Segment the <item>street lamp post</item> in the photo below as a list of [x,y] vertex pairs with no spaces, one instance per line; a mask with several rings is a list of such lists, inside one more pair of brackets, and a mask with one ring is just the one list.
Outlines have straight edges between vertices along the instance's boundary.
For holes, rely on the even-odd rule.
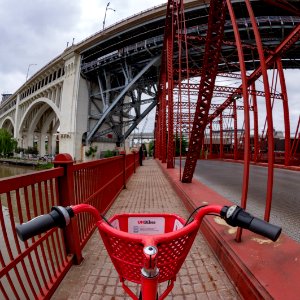
[[106,6],[104,18],[103,23],[103,29],[104,31],[106,18],[107,10],[114,10],[112,11],[116,12],[116,10],[112,8],[109,7],[110,3],[109,1]]
[[26,77],[26,81],[27,81],[29,73],[29,70],[31,66],[38,65],[36,64],[29,64],[28,67]]

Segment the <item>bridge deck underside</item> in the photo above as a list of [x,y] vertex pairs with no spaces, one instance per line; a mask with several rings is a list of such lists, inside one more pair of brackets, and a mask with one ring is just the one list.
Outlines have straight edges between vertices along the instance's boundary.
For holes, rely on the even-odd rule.
[[[159,62],[151,67],[139,78],[134,77],[155,57],[162,55],[165,23],[165,18],[160,16],[153,20],[148,20],[133,28],[129,28],[103,41],[82,53],[82,72],[90,84],[90,99],[91,107],[89,121],[88,137],[87,142],[106,139],[107,135],[113,136],[112,141],[122,142],[142,120],[146,115],[141,113],[146,110],[150,111],[156,106],[160,66]],[[204,49],[206,38],[209,6],[201,4],[185,11],[185,21],[187,32],[184,38],[188,49],[188,58],[183,50],[180,61],[181,67],[180,75],[181,81],[188,76],[198,78],[202,71]],[[300,22],[300,17],[292,16],[287,12],[275,6],[268,6],[265,2],[257,1],[252,4],[263,45],[265,55],[268,56]],[[240,1],[233,4],[236,12],[236,21],[238,25],[243,47],[245,65],[247,70],[256,70],[260,65],[259,57],[250,19],[247,14],[244,1]],[[223,40],[221,50],[220,60],[218,64],[218,74],[227,77],[240,80],[240,67],[233,27],[228,14],[225,21]],[[282,57],[283,68],[298,68],[300,56],[299,43],[294,43]],[[178,83],[179,75],[178,44],[174,43],[174,58],[173,62],[174,70],[173,76],[175,88]],[[219,92],[215,91],[217,98],[228,94]],[[135,78],[135,82],[129,89],[125,87]],[[230,82],[227,86],[234,84]]]

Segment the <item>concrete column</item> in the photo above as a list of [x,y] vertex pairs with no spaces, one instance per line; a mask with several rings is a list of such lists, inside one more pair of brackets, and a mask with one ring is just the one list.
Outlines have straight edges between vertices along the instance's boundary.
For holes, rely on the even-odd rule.
[[17,140],[19,140],[20,136],[19,135],[19,108],[20,98],[20,94],[18,94],[17,97],[15,111],[14,128],[14,138]]
[[42,133],[41,132],[39,139],[39,145],[40,143],[39,147],[40,145],[39,150],[40,156],[44,156],[46,153],[45,147],[47,136],[46,134]]
[[61,103],[60,109],[61,113],[60,126],[60,153],[69,153],[72,157],[76,157],[75,144],[76,120],[77,101],[78,95],[78,89],[80,73],[80,56],[73,52],[68,54],[65,58],[65,78],[63,83]]
[[26,137],[24,140],[24,148],[33,147],[34,138],[34,134],[31,132],[27,132]]
[[59,108],[60,108],[60,94],[61,88],[59,85],[55,87],[55,101],[54,101],[56,106]]
[[51,133],[50,135],[50,133],[46,136],[48,136],[48,154],[53,154],[52,150],[53,140],[53,134]]
[[87,86],[84,80],[80,78],[80,55],[73,53],[69,53],[65,58],[65,77],[61,93],[60,109],[61,113],[60,124],[60,135],[59,137],[60,153],[69,153],[74,159],[80,157],[82,136],[85,131],[86,133],[87,128],[88,92]]
[[[50,154],[55,155],[56,151],[56,140],[57,136],[53,134],[51,136],[51,148],[48,148],[51,150]],[[49,143],[49,138],[48,141]]]

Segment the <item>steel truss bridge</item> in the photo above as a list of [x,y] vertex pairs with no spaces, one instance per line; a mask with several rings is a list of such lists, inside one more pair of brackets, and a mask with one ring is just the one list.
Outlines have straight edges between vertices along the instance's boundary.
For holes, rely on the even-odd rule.
[[[264,158],[268,163],[268,171],[265,219],[269,220],[270,215],[275,157],[274,127],[275,113],[273,107],[280,105],[284,124],[284,154],[281,161],[286,166],[299,163],[299,131],[300,117],[296,128],[294,128],[295,135],[291,140],[290,113],[284,70],[290,68],[299,68],[300,6],[299,1],[240,1],[220,0],[202,1],[185,3],[180,0],[168,0],[166,17],[149,21],[138,27],[134,27],[106,43],[101,43],[82,53],[82,72],[89,80],[91,84],[90,103],[97,107],[100,116],[90,128],[87,137],[87,142],[107,132],[101,130],[102,125],[109,122],[119,140],[127,138],[140,121],[153,107],[157,105],[155,125],[156,156],[170,168],[174,168],[175,137],[189,139],[189,148],[181,178],[182,182],[191,182],[197,161],[202,150],[207,149],[212,156],[213,150],[213,131],[219,131],[219,157],[224,158],[224,147],[223,142],[227,131],[233,132],[232,141],[232,158],[237,159],[241,157],[244,161],[244,170],[241,205],[246,206],[249,179],[250,161],[259,162]],[[148,103],[147,109],[141,110],[141,105]],[[242,135],[239,131],[238,125],[243,128]],[[259,124],[263,124],[263,129],[260,133]],[[121,129],[127,124],[126,131]],[[120,125],[115,124],[117,118]],[[141,96],[148,95],[146,99]],[[134,116],[130,115],[134,110]]]
[[[189,148],[181,181],[191,182],[196,163],[202,149],[208,151],[210,156],[217,152],[221,158],[225,157],[223,141],[227,133],[231,134],[231,156],[235,159],[243,159],[245,164],[243,190],[243,202],[246,198],[250,160],[268,162],[268,186],[267,199],[271,199],[275,158],[274,151],[274,124],[279,108],[283,127],[283,152],[280,162],[286,166],[299,164],[299,112],[294,127],[290,127],[293,108],[293,119],[299,107],[290,107],[284,69],[299,69],[300,1],[274,1],[226,0],[194,1],[169,0],[166,5],[160,6],[110,27],[67,49],[60,57],[56,58],[18,90],[18,99],[15,94],[1,105],[2,126],[17,134],[26,127],[28,131],[35,131],[45,123],[54,133],[58,127],[64,128],[66,121],[62,114],[69,106],[73,94],[77,95],[78,106],[72,118],[84,124],[65,131],[59,137],[73,143],[83,145],[99,142],[113,142],[120,144],[129,136],[145,116],[156,107],[155,128],[155,155],[170,168],[174,167],[174,140],[188,139]],[[12,115],[5,117],[5,113],[26,102],[30,103],[21,112],[32,116],[26,121],[24,116],[21,128],[16,130]],[[56,88],[49,93],[46,87],[59,79]],[[30,110],[41,97],[50,99]],[[220,142],[217,151],[213,141],[216,131]],[[49,70],[55,66],[57,70],[52,74]],[[80,112],[81,107],[87,113]],[[37,120],[38,111],[41,118]],[[32,125],[32,119],[37,126]],[[54,104],[49,100],[54,99]]]

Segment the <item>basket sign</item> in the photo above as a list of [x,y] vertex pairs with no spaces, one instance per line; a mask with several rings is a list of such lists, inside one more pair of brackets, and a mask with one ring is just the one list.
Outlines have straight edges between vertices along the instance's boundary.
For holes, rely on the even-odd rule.
[[120,230],[119,220],[117,219],[116,219],[109,224],[115,229]]
[[165,218],[163,217],[129,217],[128,220],[128,233],[139,234],[148,235],[159,234],[163,234],[165,231]]
[[180,221],[176,219],[174,223],[173,231],[176,231],[184,227],[184,226]]

